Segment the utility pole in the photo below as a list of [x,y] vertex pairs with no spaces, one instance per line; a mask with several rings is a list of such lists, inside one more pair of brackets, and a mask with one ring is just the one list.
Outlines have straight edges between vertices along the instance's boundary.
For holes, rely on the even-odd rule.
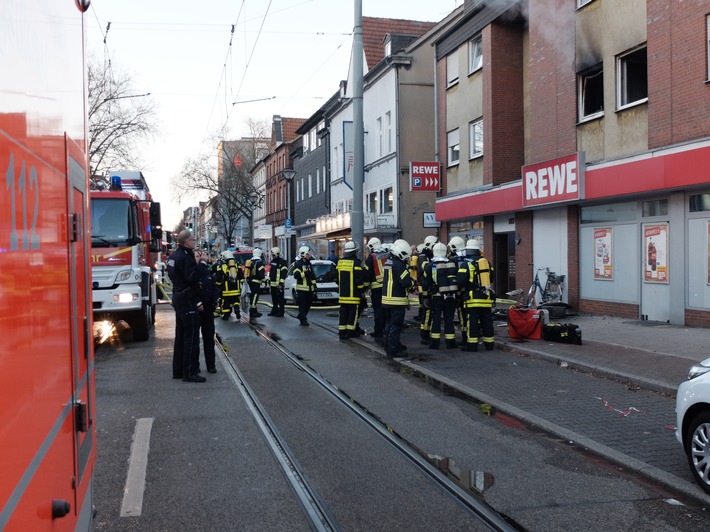
[[351,217],[352,239],[360,250],[364,244],[363,182],[364,182],[364,132],[363,109],[363,53],[362,14],[362,0],[354,0],[355,8],[353,39],[353,110],[354,140],[353,151],[354,159],[353,192]]

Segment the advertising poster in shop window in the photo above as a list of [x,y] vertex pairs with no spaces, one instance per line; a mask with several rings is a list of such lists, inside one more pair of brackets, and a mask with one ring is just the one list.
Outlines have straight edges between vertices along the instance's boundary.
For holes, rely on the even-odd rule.
[[644,226],[644,251],[645,255],[644,282],[669,283],[668,270],[668,224],[653,224]]
[[595,251],[594,256],[595,260],[594,271],[594,279],[601,280],[613,280],[613,231],[611,227],[608,228],[595,228],[594,233],[594,241]]

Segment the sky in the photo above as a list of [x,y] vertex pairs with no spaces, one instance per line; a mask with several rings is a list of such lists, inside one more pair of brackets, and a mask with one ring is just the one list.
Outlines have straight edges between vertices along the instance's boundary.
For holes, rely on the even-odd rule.
[[[157,111],[160,133],[141,147],[142,170],[156,201],[160,201],[164,227],[172,229],[182,217],[183,210],[196,202],[194,198],[179,202],[171,188],[171,182],[190,158],[216,151],[215,138],[236,139],[249,133],[244,124],[246,119],[266,120],[270,125],[273,115],[308,119],[338,90],[340,81],[348,77],[354,21],[354,0],[93,0],[87,17],[87,52],[99,59],[106,58],[131,76],[136,94],[149,93]],[[363,16],[439,22],[463,0],[362,0]]]

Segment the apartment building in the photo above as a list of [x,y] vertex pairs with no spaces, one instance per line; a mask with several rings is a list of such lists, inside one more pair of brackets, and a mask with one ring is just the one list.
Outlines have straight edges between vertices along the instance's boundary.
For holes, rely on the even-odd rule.
[[436,214],[450,236],[480,237],[498,272],[497,291],[529,286],[535,269],[546,266],[566,277],[564,300],[581,311],[694,326],[710,326],[710,64],[710,5],[707,1],[639,0],[499,0],[494,2],[466,1],[460,22],[436,42],[437,75],[438,153],[446,169],[445,188],[437,201]]

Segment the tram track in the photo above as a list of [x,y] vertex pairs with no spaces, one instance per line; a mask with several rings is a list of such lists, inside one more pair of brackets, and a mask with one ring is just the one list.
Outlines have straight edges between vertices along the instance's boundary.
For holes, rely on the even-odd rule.
[[[384,440],[388,446],[411,464],[425,477],[471,516],[490,530],[514,530],[518,529],[476,495],[466,490],[440,470],[421,451],[400,436],[396,430],[360,404],[357,400],[327,380],[299,357],[273,338],[257,324],[242,320],[268,345],[335,399]],[[339,525],[303,471],[294,455],[242,373],[234,360],[228,356],[222,344],[218,343],[221,354],[232,379],[245,400],[252,415],[295,493],[314,530],[341,530]],[[325,330],[330,330],[321,324],[318,325]]]

